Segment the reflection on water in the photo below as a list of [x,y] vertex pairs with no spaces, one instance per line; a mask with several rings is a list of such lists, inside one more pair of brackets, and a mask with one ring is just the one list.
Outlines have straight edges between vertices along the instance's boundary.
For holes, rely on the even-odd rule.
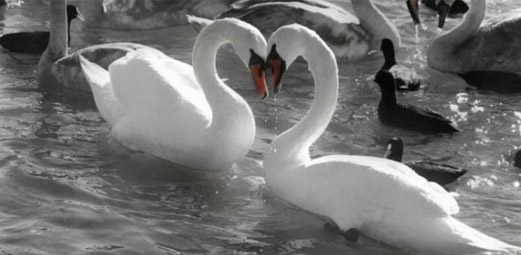
[[[297,254],[402,254],[368,238],[355,246],[347,245],[341,236],[322,230],[323,221],[276,198],[265,185],[262,158],[274,136],[297,122],[310,106],[313,96],[312,80],[305,63],[296,63],[287,71],[284,88],[278,98],[261,101],[257,98],[248,73],[238,58],[226,48],[219,53],[217,65],[221,76],[229,78],[228,83],[250,103],[255,114],[258,129],[255,143],[247,157],[230,170],[218,173],[195,172],[145,154],[129,151],[110,138],[109,127],[101,118],[92,104],[70,100],[69,96],[38,89],[35,76],[38,57],[0,52],[0,254]],[[337,111],[327,131],[312,148],[312,155],[325,155],[335,153],[381,156],[389,136],[400,136],[406,144],[405,160],[428,158],[461,166],[471,170],[456,186],[457,198],[461,208],[458,219],[490,235],[513,244],[521,245],[521,170],[511,167],[513,150],[521,145],[521,119],[519,95],[506,96],[479,92],[469,88],[456,77],[427,69],[424,54],[427,43],[439,32],[435,27],[435,15],[423,9],[424,25],[415,30],[401,1],[378,0],[378,4],[400,29],[404,44],[397,57],[429,79],[429,84],[421,91],[399,95],[400,101],[433,108],[452,119],[463,132],[453,136],[427,136],[382,126],[377,120],[376,108],[380,95],[372,76],[383,60],[378,59],[362,63],[340,64],[340,97]],[[183,26],[135,33],[83,28],[80,22],[73,22],[72,50],[96,43],[119,41],[131,41],[150,45],[188,63],[196,33],[191,27]],[[6,19],[0,23],[6,32],[45,29],[47,15],[43,1],[26,1],[22,8],[7,8]],[[491,14],[507,10],[521,5],[515,0],[498,1],[489,3]],[[458,20],[449,20],[448,26],[454,26]],[[349,9],[349,5],[342,1],[338,3]]]

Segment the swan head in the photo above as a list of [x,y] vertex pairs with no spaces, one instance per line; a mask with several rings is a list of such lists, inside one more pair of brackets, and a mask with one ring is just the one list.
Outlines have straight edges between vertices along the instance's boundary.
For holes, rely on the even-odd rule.
[[454,2],[454,0],[436,0],[436,5],[438,12],[438,26],[439,28],[443,28],[447,16],[451,7]]
[[414,24],[416,25],[420,24],[419,13],[419,0],[407,0],[406,2],[408,10],[412,19],[413,19]]
[[245,65],[249,67],[257,92],[262,99],[268,98],[268,92],[265,77],[265,61],[267,53],[266,46],[267,44],[265,38],[259,30],[253,26],[245,22],[232,18],[224,19],[220,21],[233,23],[241,29],[233,29],[234,36],[234,40],[229,40],[234,50]]
[[306,38],[301,38],[303,34],[316,34],[308,28],[298,24],[293,24],[284,26],[276,30],[268,40],[268,49],[270,49],[267,59],[267,67],[271,69],[273,90],[275,94],[280,91],[281,83],[281,79],[287,67],[291,65],[302,52],[305,47],[302,42],[306,42]]
[[395,161],[400,162],[402,161],[403,151],[403,142],[400,138],[396,137],[392,137],[388,142],[387,145],[387,150],[385,154],[384,153],[384,158],[390,159]]

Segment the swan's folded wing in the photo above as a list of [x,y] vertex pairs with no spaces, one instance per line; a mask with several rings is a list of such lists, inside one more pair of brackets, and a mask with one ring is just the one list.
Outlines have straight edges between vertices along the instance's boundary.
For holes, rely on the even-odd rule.
[[113,125],[120,119],[127,114],[115,97],[110,80],[109,73],[97,64],[91,62],[79,54],[81,66],[85,77],[91,88],[97,108],[101,115],[109,124]]
[[[390,214],[399,215],[420,215],[424,217],[442,217],[457,213],[459,208],[455,199],[438,184],[430,182],[418,175],[411,169],[401,163],[381,158],[358,156],[328,156],[313,161],[295,176],[294,180],[296,184],[302,186],[301,206],[310,210],[318,210],[319,215],[321,208],[328,208],[328,212],[321,213],[333,216],[337,221],[344,222],[347,227],[353,227],[354,222],[363,222],[367,220],[380,220]],[[349,211],[356,211],[359,215],[352,215]],[[308,208],[315,205],[317,208]],[[334,203],[334,209],[330,205]],[[320,203],[330,203],[326,205]]]
[[115,94],[122,105],[132,113],[145,114],[152,114],[158,116],[164,116],[164,118],[174,118],[188,126],[199,127],[203,127],[208,126],[212,118],[212,112],[202,89],[196,80],[191,66],[187,64],[164,55],[133,52],[128,54],[123,58],[119,59],[109,66],[109,71]]

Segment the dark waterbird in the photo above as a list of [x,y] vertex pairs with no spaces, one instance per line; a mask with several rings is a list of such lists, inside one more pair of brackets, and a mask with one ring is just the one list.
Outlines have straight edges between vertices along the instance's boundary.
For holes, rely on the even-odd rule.
[[410,130],[426,133],[450,133],[459,132],[452,122],[439,114],[428,108],[421,108],[411,105],[397,103],[396,94],[396,90],[394,78],[390,72],[381,69],[375,76],[375,82],[379,85],[381,92],[381,99],[378,108],[378,115],[379,119],[383,124],[400,128]]
[[[412,161],[404,162],[403,163],[415,171],[417,174],[422,176],[431,182],[435,182],[443,186],[453,182],[463,175],[467,172],[467,170],[450,165],[437,163],[431,161],[423,160],[416,161]],[[403,142],[400,138],[394,137],[388,141],[387,146],[387,150],[384,157],[398,162],[402,162],[402,158],[403,154],[404,147]]]
[[420,88],[421,79],[415,71],[405,66],[397,64],[395,56],[395,51],[393,42],[387,38],[383,38],[381,45],[381,50],[383,53],[385,61],[381,69],[389,71],[393,75],[395,82],[397,91],[414,91]]
[[513,165],[516,167],[521,169],[521,149],[516,152]]
[[[31,32],[22,32],[5,34],[0,37],[0,45],[4,48],[12,52],[24,53],[33,54],[42,54],[47,47],[50,35],[50,31],[33,31]],[[76,7],[72,5],[67,5],[67,17],[68,27],[70,28],[71,21],[76,18],[83,20],[83,16],[79,13]],[[70,29],[68,30],[68,43],[70,43]]]

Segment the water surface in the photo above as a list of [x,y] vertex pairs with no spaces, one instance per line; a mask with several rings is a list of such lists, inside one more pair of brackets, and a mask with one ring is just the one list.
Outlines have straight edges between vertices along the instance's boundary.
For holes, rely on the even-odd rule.
[[[341,236],[323,231],[321,220],[278,199],[263,182],[262,158],[274,136],[299,121],[311,104],[313,96],[313,83],[305,63],[296,63],[288,70],[283,90],[277,98],[264,101],[258,99],[248,73],[237,57],[226,50],[220,52],[217,65],[221,76],[229,79],[228,84],[246,98],[255,113],[258,131],[254,146],[245,159],[228,171],[217,173],[194,172],[172,163],[141,153],[129,151],[110,138],[109,128],[92,104],[72,102],[66,96],[39,89],[35,77],[37,57],[11,53],[0,50],[0,254],[403,254],[365,239],[357,246],[348,246]],[[326,132],[312,147],[312,156],[335,154],[383,155],[387,140],[394,135],[405,140],[405,160],[428,159],[465,167],[470,170],[454,187],[461,210],[457,219],[492,236],[515,245],[521,245],[521,170],[512,167],[512,151],[521,145],[521,126],[520,95],[502,95],[480,92],[468,87],[456,76],[442,74],[427,68],[424,53],[428,44],[438,33],[435,13],[422,8],[423,25],[416,31],[401,0],[376,0],[378,4],[399,28],[404,43],[397,56],[402,63],[415,68],[429,80],[429,84],[417,92],[398,95],[400,101],[430,107],[455,121],[462,132],[454,136],[424,135],[382,126],[377,119],[376,109],[380,95],[372,76],[382,64],[382,58],[362,63],[340,63],[340,97],[337,111]],[[189,25],[136,33],[85,28],[76,20],[73,24],[72,50],[98,43],[120,41],[132,41],[156,47],[173,57],[190,63],[190,54],[196,33]],[[30,0],[20,7],[7,9],[0,27],[6,33],[18,31],[45,29],[48,16],[46,4],[39,0]],[[488,0],[489,16],[521,7],[521,2],[513,0]],[[450,19],[447,28],[455,26],[460,19]],[[337,1],[340,6],[350,9],[349,3]]]

